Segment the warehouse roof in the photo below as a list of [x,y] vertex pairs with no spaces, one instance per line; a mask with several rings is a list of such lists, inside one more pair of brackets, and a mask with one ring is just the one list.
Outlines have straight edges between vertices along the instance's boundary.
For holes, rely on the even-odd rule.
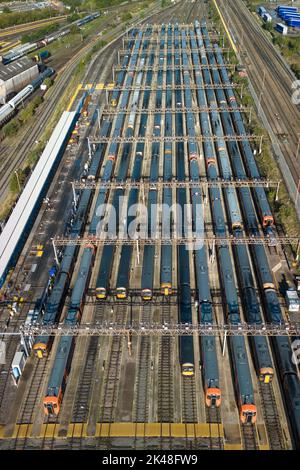
[[2,65],[4,64],[0,63],[0,81],[4,81],[4,82],[14,77],[36,65],[32,60],[26,57],[17,60],[7,65]]

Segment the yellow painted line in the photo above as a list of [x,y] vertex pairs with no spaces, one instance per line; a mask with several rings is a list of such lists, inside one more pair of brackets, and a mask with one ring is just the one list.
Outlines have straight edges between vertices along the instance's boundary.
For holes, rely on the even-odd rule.
[[[224,433],[223,426],[215,423],[210,425],[206,423],[189,424],[177,423],[126,423],[113,423],[109,425],[108,423],[97,423],[96,428],[95,437],[173,437],[184,438],[188,437],[192,438],[199,437],[219,437],[224,438]],[[68,435],[72,436],[70,427]]]
[[43,424],[41,428],[40,437],[41,438],[50,438],[57,437],[58,435],[58,425],[54,423],[49,423],[47,424]]
[[25,438],[29,436],[31,434],[32,426],[31,424],[21,424],[20,426],[19,424],[19,429],[18,438]]
[[75,424],[74,423],[70,423],[68,427],[67,437],[73,437],[74,427]]
[[5,428],[2,424],[0,427],[0,439],[3,439],[4,437],[4,432]]
[[67,108],[67,111],[71,111],[70,110],[79,92],[82,88],[82,86],[80,83],[77,87],[77,88],[74,94],[71,99],[69,104]]
[[237,53],[238,52],[234,42],[228,28],[227,27],[225,21],[221,12],[217,4],[217,0],[213,0],[216,8],[223,24],[225,30],[227,34],[231,45],[235,53]]
[[259,444],[259,449],[263,451],[264,450],[270,450],[270,448],[268,444],[261,444],[260,446]]
[[14,438],[17,438],[19,431],[19,425],[15,425],[12,435],[8,437]]
[[229,444],[228,443],[226,444],[225,442],[224,446],[224,450],[232,451],[233,450],[243,450],[241,443]]

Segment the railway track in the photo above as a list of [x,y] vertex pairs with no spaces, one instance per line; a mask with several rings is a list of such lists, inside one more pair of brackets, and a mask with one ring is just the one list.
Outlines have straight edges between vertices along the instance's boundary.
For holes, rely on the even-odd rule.
[[[40,404],[40,400],[41,390],[43,386],[46,375],[47,367],[49,363],[49,359],[41,360],[34,358],[35,362],[31,375],[32,379],[27,387],[27,392],[22,402],[21,408],[16,422],[18,424],[32,424],[34,414],[37,404]],[[27,448],[28,442],[27,438],[17,436],[14,442],[14,448],[18,450]]]
[[286,448],[285,445],[280,419],[278,414],[274,391],[272,384],[266,384],[260,382],[259,386],[265,423],[266,428],[270,447],[271,450],[283,450]]
[[[89,412],[89,408],[92,391],[93,382],[95,373],[99,341],[99,337],[92,337],[89,341],[86,358],[83,368],[78,387],[76,391],[75,401],[72,414],[72,422],[77,423],[83,423],[87,422]],[[105,311],[105,305],[97,303],[95,307],[95,322],[103,320]]]
[[6,343],[6,363],[0,367],[0,378],[1,376],[0,385],[0,404],[1,402],[0,411],[0,423],[4,425],[7,417],[7,407],[10,400],[9,394],[7,392],[7,388],[9,384],[12,380],[10,373],[11,364],[18,344],[18,338],[10,338]]
[[[7,148],[2,155],[0,170],[0,201],[6,193],[10,183],[9,178],[6,176],[11,173],[24,162],[24,157],[34,142],[38,140],[42,132],[44,126],[39,124],[46,122],[53,113],[62,94],[67,85],[70,80],[79,61],[92,47],[99,38],[93,38],[71,58],[59,72],[59,76],[54,85],[49,91],[45,105],[38,109],[35,116],[35,120],[29,129],[24,132],[22,138],[17,145],[12,148]],[[115,49],[115,41],[106,49],[112,53]],[[116,28],[115,32],[121,32],[122,24]],[[153,15],[156,19],[157,12]],[[103,54],[100,50],[99,57]],[[14,158],[11,157],[13,153]]]
[[[288,145],[279,142],[286,159],[297,186],[300,174],[300,167],[296,157],[296,150],[298,142],[300,115],[299,108],[292,104],[292,83],[295,79],[292,73],[286,67],[285,63],[269,40],[261,30],[261,26],[254,21],[251,14],[243,3],[229,0],[227,2],[227,11],[231,10],[230,19],[239,37],[243,37],[251,64],[248,68],[249,77],[259,97],[261,93],[261,102],[263,108],[275,134],[283,133],[291,137]],[[265,70],[265,85],[262,91],[262,70]],[[276,116],[278,113],[280,121]],[[288,102],[292,106],[287,106]]]
[[222,436],[221,435],[221,426],[218,426],[218,438],[212,437],[213,433],[212,432],[212,424],[216,424],[220,425],[221,424],[221,420],[220,409],[215,407],[206,407],[206,419],[210,429],[210,449],[213,450],[217,449],[222,450],[224,449],[223,440]]
[[17,424],[28,424],[32,423],[33,419],[33,415],[40,396],[41,390],[46,374],[47,369],[49,362],[49,358],[40,360],[34,357],[35,364],[31,375],[32,379],[29,386],[27,386],[27,392],[21,406],[17,421]]
[[256,433],[256,429],[255,425],[249,424],[243,424],[241,425],[242,439],[243,449],[246,450],[258,450],[258,446]]
[[[113,337],[108,358],[108,363],[104,381],[103,393],[101,403],[102,401],[99,420],[102,423],[110,423],[114,421],[114,417],[117,400],[118,390],[120,375],[122,351],[123,351],[124,338],[120,337]],[[117,307],[116,322],[120,321],[124,322],[126,318],[126,314],[127,310],[126,306],[122,305]]]
[[[159,346],[158,394],[158,421],[164,423],[171,423],[174,419],[174,382],[172,357],[173,355],[173,339],[168,337],[164,337],[160,339]],[[162,306],[162,322],[167,322],[168,324],[171,320],[171,306],[168,304]]]
[[[149,416],[149,387],[151,364],[150,365],[151,349],[151,337],[141,337],[139,347],[138,366],[135,393],[135,398],[134,421],[143,423],[148,422]],[[151,321],[151,314],[152,308],[150,304],[145,304],[142,308],[141,322],[147,322]]]
[[182,383],[181,381],[182,399],[182,422],[187,423],[196,423],[197,421],[196,393],[195,378],[194,376],[188,377],[190,376],[181,376]]

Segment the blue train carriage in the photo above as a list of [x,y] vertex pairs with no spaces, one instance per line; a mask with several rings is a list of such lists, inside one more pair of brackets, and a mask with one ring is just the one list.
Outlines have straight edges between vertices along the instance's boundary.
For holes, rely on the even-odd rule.
[[232,361],[234,375],[235,387],[239,409],[241,423],[246,424],[255,424],[257,417],[257,410],[254,399],[254,395],[251,376],[243,338],[239,337],[232,337],[231,340],[232,345],[231,349]]
[[70,369],[74,349],[75,341],[73,336],[63,336],[60,340],[57,353],[48,384],[46,394],[43,400],[44,413],[47,415],[58,415],[60,411],[62,401],[66,386],[67,379]]
[[[57,276],[55,285],[47,302],[42,322],[43,326],[52,326],[57,320],[63,307],[64,299],[69,284],[71,273],[72,275],[76,254],[79,248],[75,246],[67,246],[65,250],[60,270]],[[39,358],[46,357],[51,349],[53,341],[53,336],[43,335],[37,337],[33,346],[34,354]]]
[[[66,291],[69,285],[78,251],[78,245],[70,245],[66,247],[59,272],[56,278],[56,282],[46,306],[46,310],[43,319],[43,325],[53,325],[58,319],[62,309]],[[82,232],[91,202],[91,189],[85,189],[82,194],[76,214],[76,219],[74,223],[70,234],[72,239],[78,237]],[[53,340],[51,336],[44,335],[37,338],[33,348],[35,355],[40,358],[47,356],[51,348]]]
[[201,339],[202,363],[202,374],[204,386],[205,394],[205,400],[206,406],[211,407],[220,407],[222,398],[220,385],[219,378],[219,372],[217,359],[216,352],[216,348],[215,337],[206,336],[202,336]]
[[122,250],[119,267],[117,280],[116,291],[116,295],[117,299],[126,299],[128,296],[129,282],[130,270],[130,266],[131,251],[132,247],[129,245],[123,245]]
[[115,246],[113,245],[106,245],[103,249],[99,271],[96,283],[95,295],[98,300],[103,300],[107,298],[109,287],[109,283],[111,275],[112,267],[112,262]]
[[[153,296],[154,267],[155,245],[146,245],[144,249],[144,254],[142,274],[141,287],[141,295],[143,300],[151,300]],[[149,193],[148,208],[148,233],[150,237],[152,230],[155,231],[156,225],[156,210],[153,216],[154,220],[151,220],[151,215],[152,205],[156,204],[157,198],[157,191],[152,189]]]
[[193,376],[194,374],[194,356],[193,341],[193,337],[191,336],[181,336],[180,339],[180,357],[181,371],[183,376]]
[[[194,375],[194,370],[195,366],[194,361],[194,355],[193,336],[180,336],[179,341],[179,349],[180,357],[181,371],[183,376],[190,376]],[[180,286],[179,319],[180,323],[183,324],[190,325],[192,322],[192,312],[191,297],[190,284],[181,283]]]
[[[222,398],[219,379],[219,371],[216,350],[216,341],[214,336],[202,336],[200,339],[201,348],[202,370],[202,375],[205,393],[205,402],[208,407],[220,407]],[[197,287],[199,306],[199,315],[201,324],[213,324],[213,317],[211,297],[208,274],[207,259],[205,252],[206,248],[202,247],[195,252],[195,264]]]
[[145,246],[144,252],[143,267],[142,273],[141,292],[142,299],[146,301],[152,299],[153,295],[153,288],[154,268],[153,263],[155,250],[155,246]]
[[[161,258],[160,281],[161,292],[164,296],[168,296],[172,294],[172,245],[166,244],[161,246]],[[162,222],[162,232],[169,236],[170,230],[171,230],[172,220],[171,216],[167,215],[163,207]],[[164,188],[163,193],[163,202],[164,206],[168,212],[167,206],[171,208],[172,202],[172,190],[169,188]]]
[[[60,339],[54,364],[52,369],[43,403],[44,411],[46,415],[58,415],[59,413],[71,365],[75,343],[75,336],[64,336]],[[64,324],[68,326],[76,326],[80,321],[83,309],[86,293],[88,287],[94,261],[95,253],[95,247],[92,245],[87,245],[84,250],[81,261],[77,278],[72,293],[70,305],[65,320]]]

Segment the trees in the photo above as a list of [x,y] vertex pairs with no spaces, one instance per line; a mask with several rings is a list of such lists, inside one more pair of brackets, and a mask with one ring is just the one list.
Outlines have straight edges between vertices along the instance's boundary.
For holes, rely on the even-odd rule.
[[12,27],[21,24],[35,21],[43,19],[60,15],[59,11],[50,8],[46,8],[42,10],[35,10],[20,12],[22,13],[16,12],[11,12],[8,14],[4,14],[0,15],[0,29],[5,28]]

